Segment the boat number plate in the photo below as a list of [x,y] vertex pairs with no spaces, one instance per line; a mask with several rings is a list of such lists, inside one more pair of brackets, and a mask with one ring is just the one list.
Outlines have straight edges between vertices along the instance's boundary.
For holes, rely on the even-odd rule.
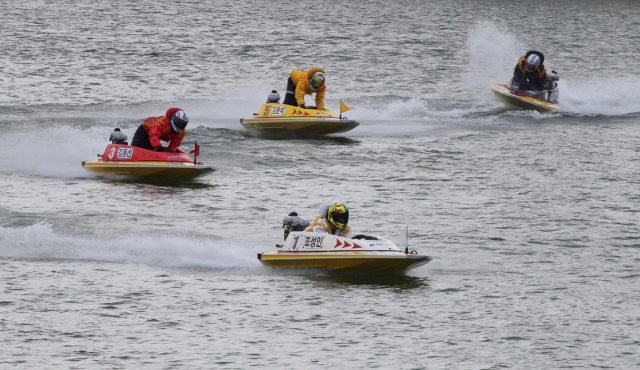
[[118,151],[117,158],[123,158],[128,159],[132,158],[132,156],[134,149],[132,148],[118,148]]
[[272,109],[271,115],[274,116],[280,116],[284,115],[284,114],[286,107],[282,106],[274,106]]
[[316,248],[321,248],[323,243],[324,237],[305,237],[305,240],[304,247]]

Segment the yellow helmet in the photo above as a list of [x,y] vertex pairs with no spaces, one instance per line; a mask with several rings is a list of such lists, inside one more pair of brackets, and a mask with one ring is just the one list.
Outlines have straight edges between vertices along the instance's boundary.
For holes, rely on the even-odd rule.
[[348,223],[349,216],[349,212],[347,208],[344,204],[340,203],[335,203],[328,208],[327,215],[327,220],[337,228],[343,231]]
[[309,81],[310,88],[313,92],[319,89],[324,85],[325,81],[325,77],[324,73],[320,72],[315,72],[311,77]]

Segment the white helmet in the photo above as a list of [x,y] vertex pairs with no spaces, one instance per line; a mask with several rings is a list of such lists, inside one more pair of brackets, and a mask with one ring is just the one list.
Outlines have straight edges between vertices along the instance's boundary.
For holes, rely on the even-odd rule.
[[324,73],[320,72],[315,72],[311,77],[309,81],[310,90],[315,91],[319,89],[324,85],[325,81],[325,77]]
[[533,72],[539,68],[541,60],[538,54],[531,54],[526,60],[526,70],[529,72]]

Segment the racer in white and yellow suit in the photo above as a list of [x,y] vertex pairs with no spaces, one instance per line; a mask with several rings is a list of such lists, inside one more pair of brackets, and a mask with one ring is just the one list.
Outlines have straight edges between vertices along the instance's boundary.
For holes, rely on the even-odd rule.
[[342,203],[335,203],[328,208],[326,217],[322,216],[317,217],[313,224],[304,231],[309,232],[326,233],[347,238],[352,238],[352,233],[350,227],[348,224],[349,211]]

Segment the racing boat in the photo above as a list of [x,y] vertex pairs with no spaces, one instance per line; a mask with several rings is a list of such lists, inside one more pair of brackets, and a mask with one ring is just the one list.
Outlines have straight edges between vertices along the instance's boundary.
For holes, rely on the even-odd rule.
[[376,272],[393,272],[404,271],[416,268],[431,261],[431,257],[423,255],[418,255],[416,251],[402,250],[393,242],[374,235],[359,234],[349,238],[324,233],[308,232],[301,231],[309,225],[309,221],[299,219],[296,213],[292,212],[283,222],[285,229],[285,245],[275,245],[279,250],[257,254],[258,258],[264,266],[273,267],[319,268],[342,271],[371,273]]
[[[304,134],[329,134],[340,133],[352,130],[359,125],[359,122],[342,117],[342,111],[340,116],[331,110],[325,109],[320,110],[315,107],[310,107],[302,108],[295,106],[287,105],[276,102],[267,103],[263,104],[258,114],[254,112],[254,117],[239,119],[245,129],[271,133],[284,132]],[[341,103],[341,107],[345,105]]]
[[101,159],[95,160],[83,161],[82,166],[87,170],[95,173],[108,174],[126,175],[156,180],[179,179],[195,178],[215,170],[211,167],[196,161],[199,150],[196,142],[195,156],[193,160],[188,153],[181,150],[174,152],[158,152],[128,145],[126,137],[117,127],[111,134],[110,139],[112,143],[108,145],[102,155],[98,154]]
[[536,110],[543,113],[564,108],[562,104],[558,102],[559,91],[557,84],[559,77],[555,71],[547,75],[552,80],[552,88],[548,90],[536,91],[538,90],[520,90],[518,84],[514,83],[513,78],[506,84],[493,84],[491,87],[492,91],[500,98],[513,105],[530,110]]

